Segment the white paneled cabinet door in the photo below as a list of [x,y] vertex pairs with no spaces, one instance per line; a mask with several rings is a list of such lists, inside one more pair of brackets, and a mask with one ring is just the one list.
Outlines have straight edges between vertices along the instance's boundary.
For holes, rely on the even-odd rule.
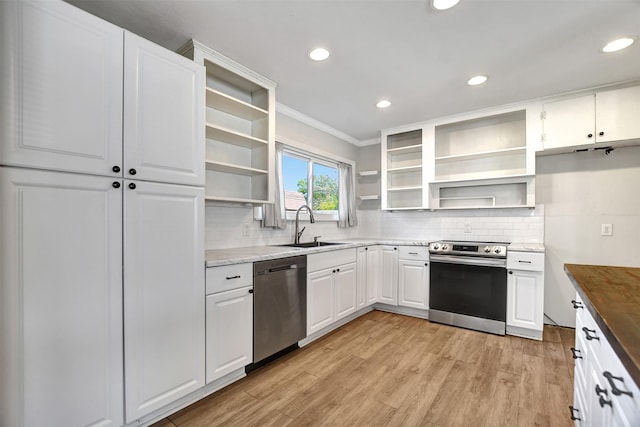
[[544,286],[543,281],[543,272],[514,270],[509,270],[507,285],[507,327],[513,326],[530,330],[543,331],[543,293],[541,288]]
[[367,259],[368,247],[358,247],[357,250],[357,262],[356,260],[357,267],[356,271],[357,289],[357,309],[365,307],[367,303]]
[[126,31],[125,35],[124,76],[124,148],[125,177],[147,180],[200,186],[204,186],[204,68],[190,60]]
[[634,87],[602,92],[596,94],[596,133],[597,142],[609,142],[640,138],[640,86]]
[[122,167],[122,98],[123,30],[62,1],[21,1],[1,1],[0,44],[1,49],[0,72],[1,95],[0,134],[0,164],[14,165],[115,176],[112,167]]
[[326,269],[307,274],[307,336],[329,325],[335,320],[334,305],[334,298],[333,273],[332,269]]
[[367,249],[367,268],[366,275],[367,295],[366,304],[371,305],[378,302],[380,293],[380,272],[381,274],[380,255],[381,251],[380,246],[369,246]]
[[252,362],[253,352],[253,291],[251,286],[213,294],[206,296],[206,379],[208,383],[245,366]]
[[399,260],[398,301],[398,305],[420,309],[428,310],[428,294],[429,274],[428,263],[424,261],[408,260]]
[[351,263],[339,266],[335,270],[334,277],[334,281],[336,301],[336,320],[343,318],[353,313],[357,310],[357,286],[356,263]]
[[595,134],[595,99],[594,95],[587,95],[581,97],[547,103],[543,105],[544,116],[543,125],[544,138],[543,143],[544,150],[565,147],[587,145],[595,143],[596,139]]
[[380,292],[378,301],[385,304],[394,305],[398,304],[398,251],[396,246],[381,246],[381,251],[380,255],[381,261],[381,267]]
[[131,422],[205,385],[205,330],[204,241],[204,192],[202,188],[125,180],[124,201],[125,238],[124,269],[125,370],[126,422]]
[[122,307],[122,189],[113,186],[116,181],[103,177],[0,167],[0,240],[2,256],[0,260],[0,378],[0,426],[119,426],[123,424]]

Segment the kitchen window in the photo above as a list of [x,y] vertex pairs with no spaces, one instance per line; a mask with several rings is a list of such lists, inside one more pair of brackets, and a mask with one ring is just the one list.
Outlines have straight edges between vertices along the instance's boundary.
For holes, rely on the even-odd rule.
[[295,219],[295,213],[299,207],[306,204],[311,206],[317,219],[328,220],[338,220],[339,192],[338,162],[289,150],[284,150],[282,158],[282,181],[285,211],[288,219]]

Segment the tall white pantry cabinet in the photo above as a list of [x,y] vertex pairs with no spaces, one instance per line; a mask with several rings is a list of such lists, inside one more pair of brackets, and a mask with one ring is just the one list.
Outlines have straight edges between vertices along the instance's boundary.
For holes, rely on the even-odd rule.
[[1,1],[0,152],[0,426],[118,426],[135,421],[204,385],[204,78],[203,67],[61,1],[12,1]]

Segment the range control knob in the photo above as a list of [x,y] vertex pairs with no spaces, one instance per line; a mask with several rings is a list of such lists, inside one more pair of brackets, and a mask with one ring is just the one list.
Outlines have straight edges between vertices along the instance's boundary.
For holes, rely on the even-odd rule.
[[497,254],[501,253],[501,248],[499,247],[495,247],[494,250],[495,253]]
[[483,250],[484,250],[485,253],[489,253],[491,252],[491,248],[489,246],[485,246]]
[[433,245],[433,250],[437,250],[436,251],[440,248],[439,243],[438,245],[437,243]]
[[443,244],[442,249],[445,251],[449,249],[448,245],[447,244]]

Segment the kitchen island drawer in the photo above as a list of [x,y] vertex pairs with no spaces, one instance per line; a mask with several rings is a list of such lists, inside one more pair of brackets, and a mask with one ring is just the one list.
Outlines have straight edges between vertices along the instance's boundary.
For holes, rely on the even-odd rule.
[[544,271],[544,253],[536,252],[527,252],[509,251],[507,255],[507,269],[534,271]]
[[239,288],[253,285],[253,263],[242,263],[215,267],[206,268],[206,295],[210,294]]

